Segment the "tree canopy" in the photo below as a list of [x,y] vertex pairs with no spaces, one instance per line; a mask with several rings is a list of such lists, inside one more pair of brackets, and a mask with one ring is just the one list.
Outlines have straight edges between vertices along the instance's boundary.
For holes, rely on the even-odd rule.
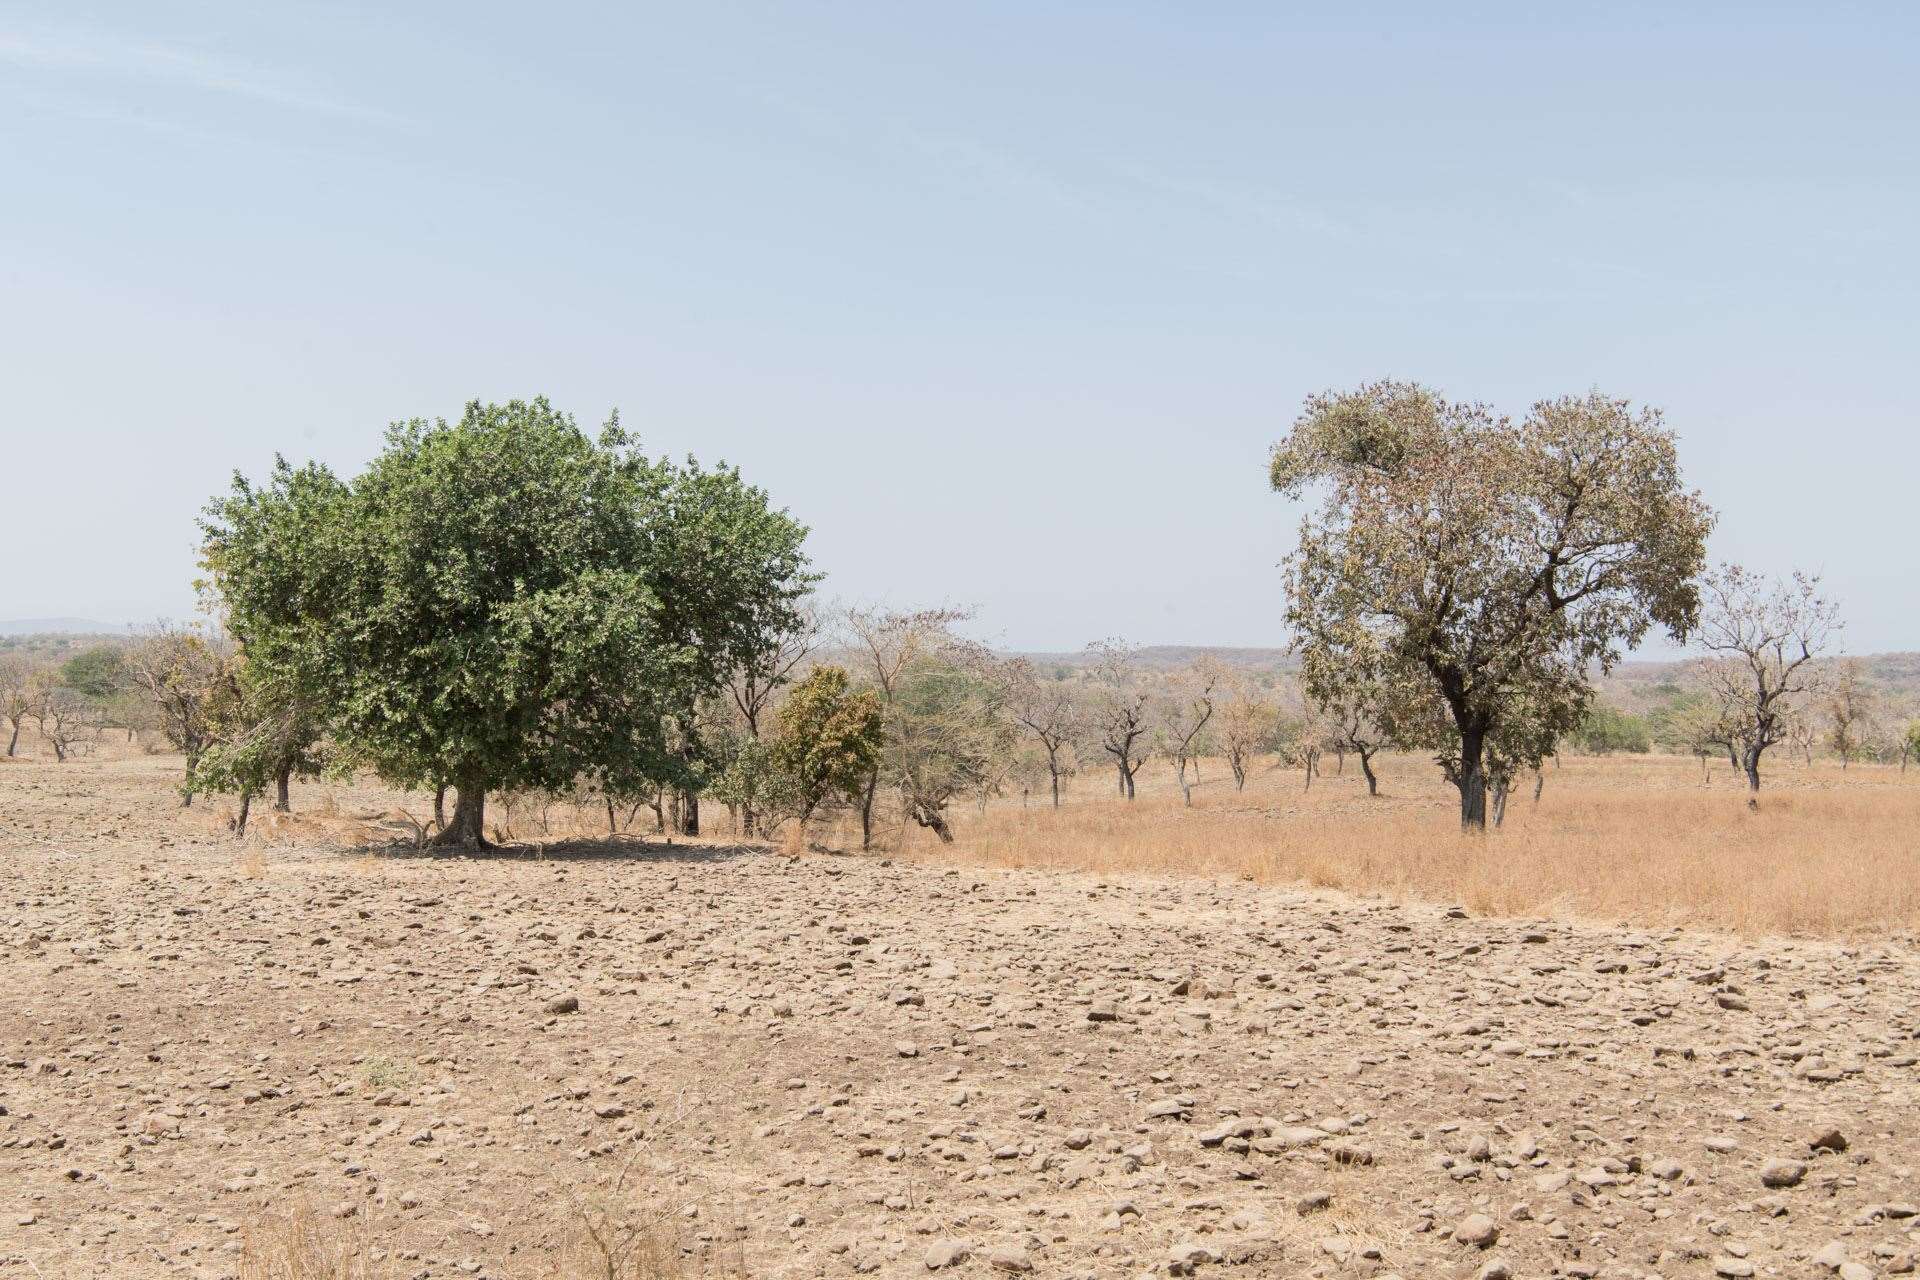
[[800,547],[806,531],[731,470],[647,459],[614,418],[593,438],[542,399],[470,405],[457,422],[413,420],[390,427],[383,452],[350,483],[314,463],[297,470],[281,459],[263,487],[239,477],[202,520],[212,586],[261,686],[310,707],[313,724],[333,739],[343,763],[368,766],[397,786],[457,786],[458,806],[440,839],[448,843],[483,844],[484,795],[492,788],[562,788],[585,776],[616,792],[683,778],[691,765],[669,739],[673,716],[687,716],[771,630],[788,625],[813,580]]
[[1674,439],[1657,414],[1596,393],[1541,402],[1519,423],[1411,383],[1379,382],[1350,393],[1314,396],[1271,456],[1269,477],[1274,490],[1293,497],[1318,488],[1323,504],[1303,521],[1298,551],[1287,562],[1288,617],[1303,652],[1303,675],[1315,697],[1334,701],[1360,681],[1377,690],[1374,713],[1397,738],[1434,749],[1460,792],[1463,825],[1485,827],[1488,751],[1506,768],[1533,764],[1580,719],[1591,696],[1590,670],[1608,668],[1657,625],[1680,637],[1694,624],[1710,511],[1682,482]]

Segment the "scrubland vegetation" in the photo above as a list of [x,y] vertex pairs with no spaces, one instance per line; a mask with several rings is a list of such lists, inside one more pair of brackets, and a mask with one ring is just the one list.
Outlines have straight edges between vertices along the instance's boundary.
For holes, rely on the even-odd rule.
[[[1920,706],[1912,685],[1884,684],[1841,650],[1841,610],[1812,577],[1705,564],[1712,510],[1684,486],[1675,441],[1656,413],[1595,394],[1539,404],[1517,422],[1409,383],[1312,398],[1271,459],[1274,489],[1324,500],[1306,520],[1284,581],[1295,644],[1284,660],[1238,664],[1202,650],[1169,667],[1116,638],[1076,655],[1009,657],[969,638],[967,609],[896,611],[830,602],[803,551],[806,529],[735,470],[648,460],[615,419],[593,437],[542,401],[470,407],[457,423],[399,423],[369,471],[351,480],[282,462],[263,485],[239,477],[203,521],[206,622],[158,625],[136,639],[0,654],[0,704],[13,754],[24,726],[60,761],[111,732],[167,744],[186,759],[180,796],[232,795],[232,830],[245,834],[256,797],[288,810],[295,780],[369,773],[419,798],[419,840],[475,848],[524,834],[501,811],[591,811],[603,833],[713,834],[873,849],[924,833],[961,854],[1044,864],[1202,868],[1498,904],[1794,929],[1908,920],[1912,905],[1898,890],[1873,891],[1874,869],[1899,858],[1904,795],[1868,787],[1812,797],[1796,785],[1759,813],[1784,760],[1799,768],[1907,767],[1920,757]],[[1650,693],[1609,700],[1625,651],[1660,629],[1697,647]],[[1296,770],[1309,814],[1272,841],[1274,768]],[[1569,760],[1658,753],[1692,759],[1702,786],[1681,765],[1566,769]],[[1367,804],[1311,790],[1330,762],[1365,779]],[[1739,771],[1754,818],[1728,813],[1714,761]],[[1432,820],[1437,778],[1455,791],[1466,841]],[[1107,777],[1118,806],[1088,804]]]
[[[44,1261],[269,1280],[485,1275],[620,1279],[947,1271],[1132,1276],[1247,1264],[1255,1274],[1609,1274],[1580,1259],[1638,1256],[1685,1275],[1733,1217],[1754,1219],[1715,1273],[1752,1276],[1751,1255],[1809,1262],[1822,1235],[1824,1266],[1909,1270],[1911,1141],[1888,1116],[1912,1108],[1913,931],[1920,928],[1920,701],[1900,660],[1846,657],[1841,608],[1810,575],[1708,563],[1712,514],[1657,413],[1596,394],[1541,403],[1517,421],[1404,383],[1312,398],[1272,455],[1267,483],[1313,505],[1284,575],[1288,650],[1150,652],[1113,637],[1069,655],[996,652],[967,608],[888,609],[832,600],[798,521],[736,469],[648,458],[614,418],[592,435],[543,401],[469,405],[458,422],[403,422],[360,476],[287,463],[214,499],[202,521],[203,618],[124,637],[34,638],[0,647],[0,852],[16,870],[10,956],[21,976],[0,1012],[17,1081],[0,1110],[0,1178],[35,1187],[14,1219]],[[106,1224],[97,1191],[155,1201],[150,1218]],[[1691,647],[1679,661],[1632,665],[1627,655],[1658,634]]]

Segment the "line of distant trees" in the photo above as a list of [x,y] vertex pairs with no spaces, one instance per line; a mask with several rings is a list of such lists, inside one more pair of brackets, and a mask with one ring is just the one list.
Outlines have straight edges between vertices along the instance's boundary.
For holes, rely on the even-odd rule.
[[[1269,463],[1276,491],[1322,498],[1304,521],[1283,582],[1301,668],[1289,682],[1204,659],[1164,672],[1119,639],[1091,645],[1084,662],[1045,671],[965,638],[966,610],[824,609],[804,546],[807,530],[732,467],[648,458],[615,418],[591,435],[543,400],[467,406],[459,420],[398,423],[360,476],[279,461],[262,483],[237,475],[202,520],[204,626],[161,625],[125,644],[95,644],[52,662],[0,652],[0,706],[12,754],[29,719],[60,760],[82,750],[108,724],[159,734],[186,758],[182,803],[205,791],[237,796],[239,831],[257,798],[287,808],[293,779],[366,772],[433,798],[432,839],[441,845],[484,846],[488,796],[560,795],[603,809],[609,831],[629,830],[646,809],[657,829],[698,835],[713,804],[739,833],[761,837],[837,809],[857,818],[864,847],[887,815],[951,839],[954,804],[1017,792],[1059,805],[1062,778],[1102,768],[1128,801],[1148,761],[1165,760],[1187,804],[1205,761],[1222,758],[1237,788],[1262,757],[1299,767],[1309,788],[1329,755],[1342,772],[1350,755],[1375,794],[1382,751],[1428,751],[1458,790],[1464,826],[1498,825],[1516,780],[1563,750],[1602,753],[1664,749],[1727,759],[1757,796],[1766,752],[1830,750],[1840,761],[1920,759],[1920,722],[1905,721],[1852,662],[1836,659],[1838,609],[1805,574],[1779,580],[1704,561],[1712,511],[1681,482],[1674,439],[1657,414],[1596,393],[1540,403],[1518,423],[1413,384],[1387,382],[1311,399]],[[1593,679],[1657,627],[1707,655],[1645,716],[1599,701]]]

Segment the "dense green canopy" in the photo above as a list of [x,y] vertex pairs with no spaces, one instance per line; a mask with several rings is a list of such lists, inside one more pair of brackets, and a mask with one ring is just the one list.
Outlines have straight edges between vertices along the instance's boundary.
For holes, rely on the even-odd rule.
[[458,423],[411,421],[390,427],[384,452],[350,484],[315,463],[296,470],[282,460],[261,488],[241,477],[205,517],[206,560],[229,627],[251,662],[279,672],[271,687],[307,705],[346,763],[368,766],[397,786],[457,786],[460,806],[443,836],[448,842],[480,843],[484,793],[491,788],[561,788],[588,777],[617,792],[684,778],[689,764],[669,742],[672,716],[684,715],[771,631],[787,625],[813,579],[800,548],[806,531],[732,470],[648,460],[614,419],[593,439],[542,399],[498,405],[469,404]]

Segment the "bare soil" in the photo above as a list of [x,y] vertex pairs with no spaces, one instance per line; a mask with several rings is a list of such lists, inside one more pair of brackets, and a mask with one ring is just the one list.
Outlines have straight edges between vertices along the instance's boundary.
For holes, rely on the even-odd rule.
[[1874,1276],[1909,1271],[1920,1248],[1920,957],[1903,941],[1792,941],[1510,918],[1234,881],[969,867],[632,838],[466,857],[356,850],[340,832],[400,801],[369,789],[296,792],[298,816],[242,847],[207,812],[174,806],[170,758],[0,764],[0,1276],[237,1276],[252,1226],[301,1205],[370,1241],[393,1276],[542,1277],[593,1205],[628,1197],[673,1222],[687,1271],[786,1277],[1030,1274],[1037,1276]]

